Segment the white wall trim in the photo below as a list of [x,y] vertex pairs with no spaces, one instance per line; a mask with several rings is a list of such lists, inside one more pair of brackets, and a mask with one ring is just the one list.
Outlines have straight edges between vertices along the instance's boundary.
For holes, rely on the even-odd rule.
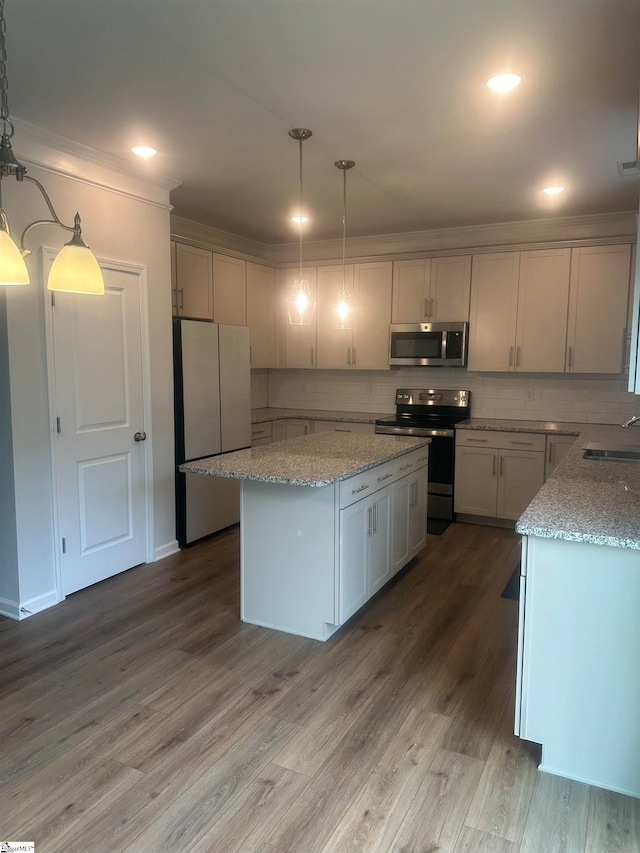
[[269,264],[268,256],[274,247],[200,223],[180,217],[171,215],[171,235],[173,239],[203,248],[211,249],[213,247],[222,249],[227,253],[243,259]]
[[153,559],[148,562],[153,562],[161,560],[172,555],[180,552],[180,548],[177,540],[172,540],[156,548]]
[[53,606],[60,601],[57,591],[55,589],[48,592],[22,602],[18,602],[3,598],[0,598],[0,614],[19,621],[40,612]]
[[33,166],[106,191],[170,210],[169,192],[179,186],[181,182],[153,173],[144,173],[126,161],[102,153],[74,141],[42,129],[18,119],[14,119],[16,130],[13,145],[18,160],[27,166]]

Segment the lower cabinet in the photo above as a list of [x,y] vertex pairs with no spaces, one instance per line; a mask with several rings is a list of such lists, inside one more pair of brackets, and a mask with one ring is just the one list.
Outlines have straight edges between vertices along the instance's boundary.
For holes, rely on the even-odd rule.
[[545,467],[545,481],[551,475],[568,450],[576,441],[576,436],[549,436],[547,438],[547,447]]
[[545,477],[545,435],[536,434],[478,431],[460,432],[456,435],[455,498],[455,512],[460,513],[513,520],[517,520],[543,485]]
[[297,438],[309,434],[311,430],[311,422],[307,420],[289,419],[286,422],[286,439]]
[[393,490],[392,553],[391,558],[393,575],[421,550],[426,545],[426,527],[427,513],[426,509],[427,483],[426,471],[419,470],[417,474],[404,477],[393,484]]

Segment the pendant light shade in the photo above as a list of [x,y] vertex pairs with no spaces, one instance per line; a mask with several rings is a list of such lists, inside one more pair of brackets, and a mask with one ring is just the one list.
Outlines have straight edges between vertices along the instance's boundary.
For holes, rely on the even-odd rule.
[[340,160],[335,162],[335,166],[343,172],[343,216],[342,220],[343,228],[342,288],[338,295],[338,300],[332,307],[336,315],[337,328],[341,330],[349,328],[350,316],[352,311],[351,306],[351,294],[348,289],[346,283],[346,215],[347,211],[346,194],[347,171],[355,166],[355,162],[351,160]]
[[[26,174],[26,168],[18,161],[13,152],[11,142],[14,132],[14,126],[9,116],[8,101],[8,85],[6,69],[6,26],[4,14],[5,0],[0,0],[0,285],[30,284],[29,277],[24,258],[30,251],[24,247],[26,235],[35,227],[45,224],[54,224],[74,234],[71,241],[63,248],[52,266],[48,284],[49,289],[80,293],[104,294],[104,284],[101,271],[95,258],[82,239],[79,214],[76,214],[74,226],[65,225],[58,216],[46,191],[39,181]],[[51,215],[51,219],[38,219],[26,226],[22,234],[19,249],[10,237],[8,221],[2,206],[1,181],[7,177],[15,177],[20,185],[27,181],[38,188]]]
[[[23,256],[5,228],[0,228],[0,285],[26,285],[30,283],[29,276]],[[3,225],[6,218],[3,212],[0,218]]]
[[53,262],[50,272],[47,285],[48,289],[53,291],[103,295],[105,291],[103,276],[97,261],[92,252],[82,239],[80,225],[80,216],[76,214],[74,237],[62,249]]
[[299,207],[297,220],[299,225],[299,272],[287,296],[287,306],[289,325],[311,325],[314,315],[316,306],[308,280],[304,278],[302,254],[302,235],[303,223],[307,218],[303,216],[302,207],[303,174],[302,165],[302,143],[312,136],[312,131],[304,128],[295,128],[289,131],[289,136],[299,142]]

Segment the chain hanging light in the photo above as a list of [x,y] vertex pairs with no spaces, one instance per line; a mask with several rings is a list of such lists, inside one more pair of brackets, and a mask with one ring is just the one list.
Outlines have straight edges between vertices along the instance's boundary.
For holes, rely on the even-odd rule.
[[348,328],[346,324],[351,310],[351,294],[348,290],[346,284],[346,232],[347,196],[346,192],[347,180],[347,171],[355,166],[355,162],[351,160],[339,160],[335,162],[335,166],[343,172],[343,215],[342,222],[343,226],[342,249],[342,288],[338,295],[338,301],[332,306],[337,315],[338,321],[337,329],[343,329]]
[[289,131],[289,136],[299,142],[299,206],[297,220],[299,224],[299,275],[295,280],[292,288],[287,297],[288,320],[291,325],[310,325],[314,315],[316,305],[313,299],[309,282],[304,276],[303,271],[302,234],[304,219],[302,206],[303,184],[302,153],[302,145],[304,141],[312,136],[312,131],[304,128],[295,128]]
[[[35,226],[46,224],[54,224],[73,234],[72,238],[62,249],[52,264],[47,285],[50,290],[80,293],[104,294],[104,282],[100,268],[95,257],[83,240],[80,215],[76,213],[73,226],[65,225],[59,218],[48,195],[40,182],[26,174],[26,168],[16,158],[13,152],[11,142],[15,129],[9,116],[6,41],[6,26],[4,14],[5,0],[0,0],[0,124],[1,128],[0,143],[0,285],[25,285],[31,283],[24,259],[31,251],[25,247],[25,237]],[[14,176],[19,183],[26,181],[35,185],[41,192],[52,218],[37,220],[29,224],[23,231],[19,249],[11,237],[8,218],[2,206],[2,178]]]

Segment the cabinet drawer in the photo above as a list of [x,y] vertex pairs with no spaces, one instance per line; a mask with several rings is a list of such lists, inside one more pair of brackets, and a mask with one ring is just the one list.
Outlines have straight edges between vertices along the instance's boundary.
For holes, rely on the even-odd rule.
[[253,439],[251,447],[255,447],[272,444],[272,439],[269,435],[268,437]]
[[258,440],[267,438],[271,439],[272,435],[272,426],[271,422],[266,422],[264,423],[257,423],[252,425],[251,438],[253,443]]
[[529,450],[544,452],[546,439],[545,434],[499,431],[477,430],[457,430],[456,435],[456,445],[464,447],[482,447],[502,449]]
[[340,509],[344,508],[360,500],[369,496],[388,482],[391,478],[383,483],[378,483],[378,477],[385,473],[381,470],[386,466],[381,465],[344,480],[340,482]]
[[316,433],[329,431],[341,433],[350,433],[371,434],[375,434],[375,425],[365,423],[355,422],[317,421],[313,421],[313,432]]

